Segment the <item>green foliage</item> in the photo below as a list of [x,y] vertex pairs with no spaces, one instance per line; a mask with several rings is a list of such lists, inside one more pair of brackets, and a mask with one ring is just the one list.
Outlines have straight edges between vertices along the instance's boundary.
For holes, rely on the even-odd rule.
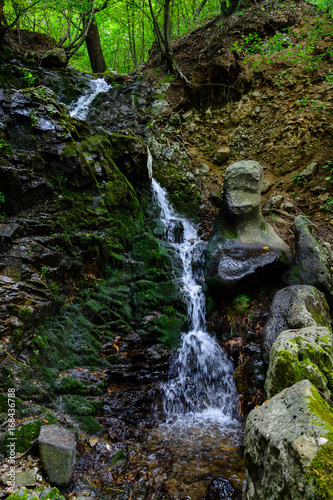
[[249,303],[251,300],[249,296],[242,294],[236,297],[233,302],[233,308],[237,315],[238,314],[245,314],[248,308]]
[[295,185],[303,186],[307,181],[306,177],[302,174],[298,174],[294,176],[292,180],[292,183]]
[[[333,49],[329,48],[321,52],[316,51],[316,47],[320,41],[331,34],[331,23],[327,20],[323,19],[313,23],[309,23],[299,32],[293,28],[286,28],[279,31],[269,38],[265,39],[260,38],[256,32],[251,33],[240,42],[236,41],[231,50],[236,50],[244,55],[244,62],[249,64],[253,71],[262,71],[265,65],[271,64],[284,63],[303,67],[307,71],[311,71],[318,67],[322,60],[333,55]],[[293,69],[291,67],[288,77],[292,73]],[[316,107],[320,104],[316,102]]]
[[122,462],[126,461],[126,454],[124,450],[120,450],[116,452],[116,453],[112,458],[111,465],[116,465],[120,462]]
[[325,111],[329,104],[327,101],[323,102],[318,100],[319,99],[310,99],[309,95],[307,94],[297,101],[297,105],[300,107],[298,111],[300,113],[312,111],[316,112]]

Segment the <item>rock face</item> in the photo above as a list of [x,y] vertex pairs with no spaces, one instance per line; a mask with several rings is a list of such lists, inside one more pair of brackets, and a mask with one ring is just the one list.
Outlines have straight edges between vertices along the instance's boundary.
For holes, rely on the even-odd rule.
[[304,216],[297,216],[294,221],[295,241],[295,250],[296,248],[295,260],[288,279],[290,284],[305,284],[312,285],[324,292],[329,303],[329,305],[333,304],[333,282],[329,266],[327,254],[324,249],[312,234],[312,228],[311,221]]
[[42,465],[46,472],[51,483],[58,487],[62,487],[67,486],[70,482],[74,471],[76,447],[74,432],[56,425],[42,426],[39,437],[39,449]]
[[280,290],[275,294],[268,319],[264,327],[262,337],[262,353],[264,361],[267,366],[269,363],[270,351],[278,335],[284,330],[314,326],[330,327],[330,319],[328,306],[324,294],[312,286],[304,285],[297,285],[284,288]]
[[282,392],[263,405],[251,411],[246,423],[245,438],[245,460],[247,468],[247,500],[278,500],[285,499],[296,500],[300,499],[315,500],[322,498],[331,498],[332,481],[327,481],[327,476],[331,475],[329,461],[323,457],[331,451],[332,411],[308,380],[304,380]]
[[260,208],[261,194],[261,188],[264,174],[263,169],[259,163],[254,161],[241,161],[233,164],[227,168],[224,181],[223,202],[220,216],[214,227],[211,239],[207,247],[205,273],[207,283],[211,290],[216,291],[234,290],[251,282],[252,284],[282,271],[286,264],[291,261],[291,252],[289,248],[275,233],[269,224],[263,219]]
[[305,328],[282,331],[274,343],[271,352],[269,368],[267,374],[265,384],[265,388],[268,398],[272,397],[277,393],[289,386],[306,378],[310,380],[325,397],[329,400],[333,386],[332,336],[329,328],[313,326]]

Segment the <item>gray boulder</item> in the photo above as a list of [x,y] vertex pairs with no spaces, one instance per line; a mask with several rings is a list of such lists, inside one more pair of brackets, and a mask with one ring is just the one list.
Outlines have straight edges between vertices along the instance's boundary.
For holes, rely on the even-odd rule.
[[269,364],[270,351],[277,337],[282,331],[295,328],[301,328],[313,326],[319,326],[330,327],[330,319],[328,306],[324,294],[312,286],[306,285],[295,285],[281,289],[275,294],[268,318],[263,330],[261,346],[263,358],[266,365]]
[[332,348],[332,333],[330,329],[326,327],[311,326],[311,327],[283,331],[278,337],[273,345],[270,356],[270,361],[265,383],[265,390],[269,399],[279,392],[295,383],[305,379],[309,379],[328,401],[333,390],[333,371]]
[[71,481],[75,465],[76,451],[75,435],[73,431],[56,425],[46,425],[41,427],[40,434],[38,439],[39,443],[39,449],[42,467],[44,468],[51,484],[61,488],[67,486]]
[[289,284],[306,284],[314,286],[325,293],[329,305],[333,305],[333,282],[330,270],[328,258],[325,250],[322,246],[312,234],[312,228],[311,221],[304,216],[297,216],[294,221],[295,241],[295,259],[289,274],[288,279]]
[[64,49],[62,48],[55,48],[49,51],[48,51],[43,55],[42,60],[42,65],[46,68],[62,68],[66,67],[68,62],[68,58]]
[[332,452],[332,431],[333,413],[330,407],[326,404],[312,384],[307,380],[303,380],[277,395],[259,407],[251,411],[246,422],[245,437],[245,449],[244,456],[247,469],[247,500],[279,500],[283,499],[294,500],[317,500],[321,498],[332,498],[331,491],[332,481],[327,479],[331,476],[331,462],[328,458]]
[[206,254],[205,276],[208,285],[212,291],[236,290],[249,283],[252,285],[264,279],[273,279],[273,275],[282,273],[285,267],[291,260],[291,252],[289,248],[262,217],[260,205],[261,199],[261,190],[264,172],[260,164],[254,161],[240,161],[229,166],[225,174],[222,207],[219,218],[215,224]]

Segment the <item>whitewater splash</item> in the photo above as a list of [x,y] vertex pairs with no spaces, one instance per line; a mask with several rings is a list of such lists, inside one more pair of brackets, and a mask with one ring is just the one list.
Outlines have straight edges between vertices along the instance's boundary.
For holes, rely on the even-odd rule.
[[[165,238],[179,256],[182,263],[182,287],[188,306],[188,318],[190,331],[182,335],[182,344],[171,363],[168,383],[163,385],[164,395],[164,407],[167,417],[167,423],[177,423],[183,426],[192,426],[203,422],[224,425],[234,422],[238,398],[233,376],[233,367],[227,356],[215,339],[205,330],[205,297],[200,283],[203,279],[202,265],[198,265],[198,254],[203,253],[203,243],[198,236],[196,227],[188,221],[176,214],[167,199],[166,191],[152,178],[152,189],[155,197],[161,209],[161,219],[165,227]],[[195,259],[196,265],[192,265]]]
[[90,81],[89,86],[79,99],[69,107],[69,112],[70,116],[83,120],[86,119],[90,106],[92,102],[99,93],[105,93],[112,87],[108,84],[107,84],[103,78],[98,78]]

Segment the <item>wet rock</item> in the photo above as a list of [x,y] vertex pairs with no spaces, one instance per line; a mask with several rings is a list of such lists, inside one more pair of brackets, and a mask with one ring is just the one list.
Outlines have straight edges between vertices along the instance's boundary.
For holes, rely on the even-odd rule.
[[213,292],[229,290],[235,291],[244,285],[254,285],[266,279],[273,280],[285,267],[291,260],[291,252],[289,248],[276,234],[272,228],[262,217],[260,207],[261,196],[260,192],[263,178],[263,170],[260,164],[254,161],[240,161],[228,167],[225,174],[223,196],[223,203],[220,215],[215,224],[206,254],[205,276],[208,286]]
[[46,68],[63,68],[67,66],[68,60],[65,50],[61,48],[55,48],[45,53],[42,58],[42,65]]
[[310,220],[304,216],[299,216],[294,219],[295,243],[295,259],[287,278],[288,283],[293,285],[298,284],[304,284],[313,286],[324,292],[329,305],[333,304],[333,281],[330,269],[329,262],[326,251],[318,241],[312,234],[312,225]]
[[73,431],[56,425],[48,425],[41,428],[40,434],[38,439],[39,443],[39,449],[42,465],[46,472],[51,483],[58,487],[63,487],[69,484],[72,478],[75,464],[75,456],[76,450],[75,435]]
[[325,479],[330,474],[329,469],[330,465],[325,457],[331,448],[332,416],[332,411],[322,398],[313,385],[307,380],[302,380],[288,389],[283,391],[259,407],[251,411],[247,419],[245,433],[244,454],[247,470],[247,500],[264,499],[279,500],[283,498],[314,500],[318,498],[323,498],[323,493],[330,498],[329,485]]
[[306,378],[311,381],[326,399],[329,400],[333,389],[333,370],[332,347],[332,333],[329,328],[313,326],[305,328],[284,331],[280,333],[273,345],[270,355],[270,361],[265,383],[265,388],[268,398],[272,397],[277,393],[299,381]]
[[324,294],[314,287],[307,285],[295,285],[281,289],[275,294],[268,318],[263,330],[261,347],[264,360],[267,366],[269,362],[270,351],[276,339],[281,332],[285,330],[316,326],[330,327],[330,319],[328,306]]
[[241,500],[241,491],[233,486],[229,481],[223,478],[215,478],[209,485],[207,489],[207,493],[205,499],[206,500]]

